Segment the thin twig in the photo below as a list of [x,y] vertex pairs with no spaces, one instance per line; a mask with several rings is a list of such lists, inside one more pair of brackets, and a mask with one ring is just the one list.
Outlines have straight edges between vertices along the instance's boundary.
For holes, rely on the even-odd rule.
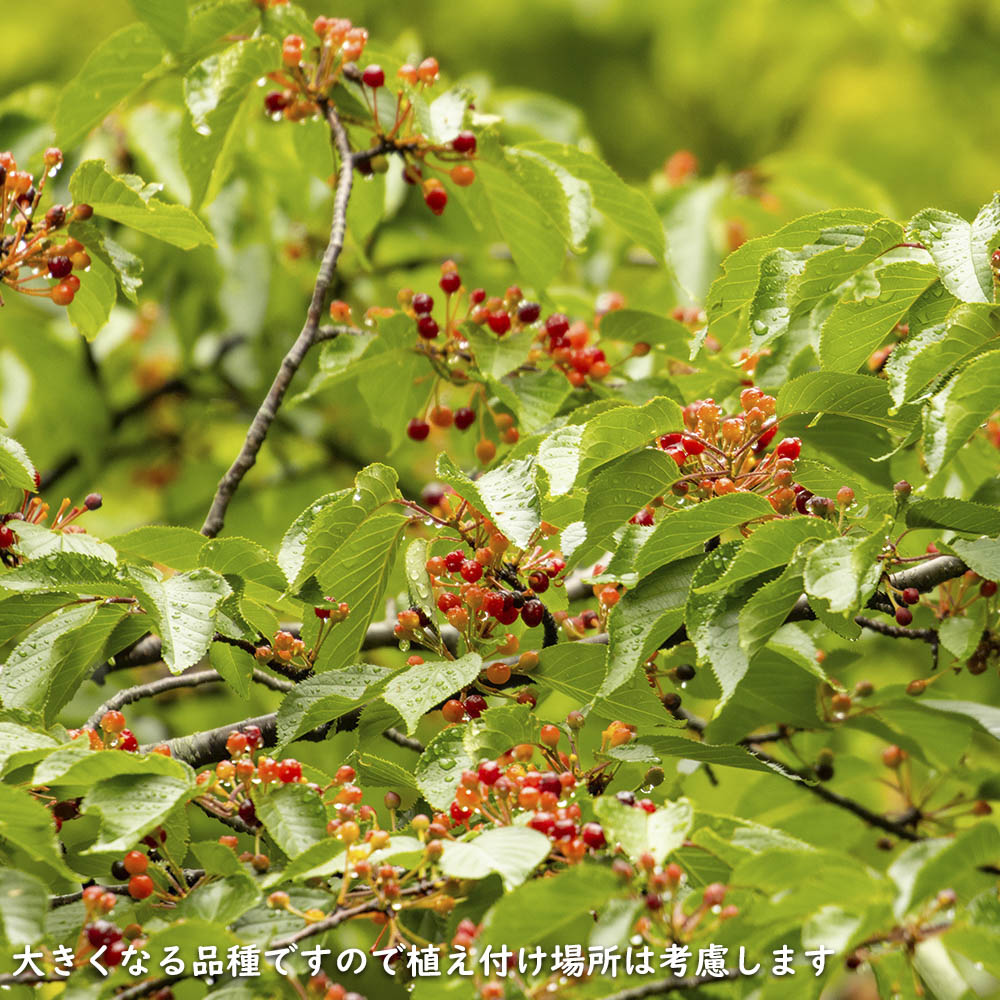
[[254,464],[289,386],[315,340],[328,292],[346,235],[346,217],[353,179],[353,162],[348,136],[333,106],[328,104],[323,108],[340,161],[330,236],[317,276],[305,323],[295,342],[285,356],[268,392],[249,428],[240,453],[220,481],[210,509],[201,530],[202,534],[210,538],[216,537],[222,529],[228,507],[243,478]]
[[413,750],[418,753],[423,753],[425,748],[422,742],[414,738],[408,736],[394,728],[390,727],[384,731],[383,735],[392,742],[405,749]]

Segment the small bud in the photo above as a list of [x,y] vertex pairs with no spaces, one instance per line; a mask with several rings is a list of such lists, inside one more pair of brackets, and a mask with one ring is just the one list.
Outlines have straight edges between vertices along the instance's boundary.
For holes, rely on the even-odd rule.
[[912,491],[911,484],[905,480],[899,480],[893,487],[894,491],[899,498],[904,499],[909,497]]

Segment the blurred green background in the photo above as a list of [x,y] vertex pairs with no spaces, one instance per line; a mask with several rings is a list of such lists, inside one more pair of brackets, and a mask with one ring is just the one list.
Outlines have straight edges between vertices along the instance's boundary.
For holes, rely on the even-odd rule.
[[[404,38],[415,52],[435,53],[448,76],[475,79],[480,94],[489,79],[509,98],[519,88],[540,90],[579,108],[604,155],[630,180],[645,179],[676,148],[690,148],[699,156],[703,171],[744,168],[777,151],[793,151],[835,156],[885,186],[903,217],[931,203],[969,215],[998,185],[1000,94],[995,73],[1000,41],[1000,5],[982,0],[512,0],[462,4],[436,0],[391,4],[376,0],[310,1],[303,4],[311,13],[350,17],[384,40]],[[108,0],[84,6],[70,0],[52,0],[0,38],[0,95],[9,94],[29,80],[62,84],[75,73],[95,43],[135,17],[127,0]]]

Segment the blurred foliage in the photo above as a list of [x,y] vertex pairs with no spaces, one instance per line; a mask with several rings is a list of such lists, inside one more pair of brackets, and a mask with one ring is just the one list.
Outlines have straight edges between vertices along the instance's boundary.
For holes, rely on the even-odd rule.
[[[994,125],[1000,108],[994,58],[1000,42],[1000,7],[980,0],[633,0],[507,0],[503,3],[457,5],[436,0],[419,0],[403,5],[348,0],[338,5],[312,0],[302,5],[311,12],[350,17],[384,39],[396,39],[404,51],[435,54],[450,77],[474,80],[484,105],[502,106],[510,119],[522,90],[542,90],[570,106],[553,103],[553,116],[585,121],[606,158],[629,179],[644,179],[676,148],[692,148],[709,174],[719,167],[742,169],[775,152],[795,151],[841,159],[889,189],[902,216],[933,203],[968,215],[993,191],[1000,145]],[[0,94],[16,96],[2,105],[9,115],[20,100],[15,92],[29,81],[60,85],[79,68],[88,52],[79,37],[101,39],[134,17],[127,0],[110,0],[83,10],[69,0],[53,0],[1,41]],[[13,125],[9,119],[0,124],[8,136]]]

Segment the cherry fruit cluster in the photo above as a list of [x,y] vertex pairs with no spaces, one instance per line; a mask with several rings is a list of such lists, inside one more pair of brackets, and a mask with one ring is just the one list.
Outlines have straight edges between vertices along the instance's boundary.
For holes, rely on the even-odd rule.
[[271,117],[299,121],[314,116],[326,107],[332,88],[339,85],[353,87],[371,117],[363,123],[373,131],[370,149],[354,158],[354,166],[363,176],[387,171],[389,153],[403,158],[403,180],[420,188],[425,204],[435,216],[443,214],[449,196],[441,178],[446,177],[457,186],[466,187],[475,182],[475,170],[469,163],[475,156],[478,142],[474,133],[463,129],[445,143],[435,143],[420,129],[413,93],[434,86],[440,75],[438,60],[429,56],[415,66],[407,63],[398,68],[395,100],[380,101],[388,85],[384,67],[373,63],[359,69],[358,63],[368,42],[368,31],[346,19],[320,16],[312,24],[318,44],[308,45],[301,35],[285,36],[282,46],[283,71],[269,73],[269,78],[282,88],[265,95],[265,109]]
[[[69,306],[80,286],[79,273],[89,269],[91,261],[83,245],[65,231],[71,221],[85,221],[93,215],[92,207],[83,203],[74,206],[52,205],[39,220],[37,215],[47,179],[57,173],[63,162],[62,151],[52,146],[44,152],[44,168],[38,180],[29,171],[21,170],[11,152],[0,152],[0,283],[22,294],[47,298],[58,306]],[[43,286],[45,279],[52,283]]]

